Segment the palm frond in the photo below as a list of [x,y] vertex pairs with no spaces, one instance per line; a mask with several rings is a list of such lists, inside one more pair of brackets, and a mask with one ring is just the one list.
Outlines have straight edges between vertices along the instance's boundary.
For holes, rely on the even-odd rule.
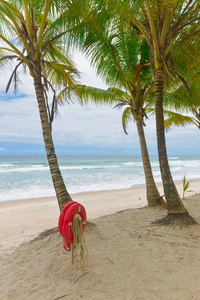
[[74,86],[70,88],[66,88],[61,91],[59,95],[59,98],[61,102],[66,101],[68,98],[73,99],[78,99],[80,100],[82,104],[86,105],[90,103],[93,103],[97,105],[108,105],[112,106],[116,104],[119,100],[116,95],[115,93],[114,93],[109,89],[106,90],[89,86],[83,85],[74,85]]
[[176,127],[184,127],[189,124],[194,124],[196,125],[195,119],[189,116],[187,116],[177,113],[168,111],[164,111],[164,114],[166,118],[164,122],[165,128],[168,131],[173,128]]
[[122,118],[122,126],[125,133],[125,134],[129,134],[127,132],[127,126],[129,122],[133,120],[133,116],[131,110],[131,109],[132,108],[128,107],[123,111]]
[[12,82],[14,81],[14,90],[16,94],[17,90],[19,79],[17,71],[19,66],[23,63],[22,62],[21,60],[14,69],[14,71],[13,71],[9,80],[6,87],[6,93],[7,93],[9,89]]

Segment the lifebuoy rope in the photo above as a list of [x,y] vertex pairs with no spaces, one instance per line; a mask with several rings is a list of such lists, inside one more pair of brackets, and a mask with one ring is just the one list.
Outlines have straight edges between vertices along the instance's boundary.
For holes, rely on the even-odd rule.
[[79,262],[80,268],[85,269],[88,265],[88,251],[86,246],[84,237],[82,233],[82,227],[83,221],[80,215],[79,214],[75,214],[75,215],[72,222],[72,230],[74,237],[72,245],[72,263],[74,262],[74,258],[75,259],[79,260],[76,258],[78,257],[77,253],[80,249],[80,260]]

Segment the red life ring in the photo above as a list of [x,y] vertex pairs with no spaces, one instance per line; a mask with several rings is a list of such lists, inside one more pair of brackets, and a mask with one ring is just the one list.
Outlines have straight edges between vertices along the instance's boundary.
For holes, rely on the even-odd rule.
[[67,203],[64,207],[61,213],[60,214],[58,225],[59,231],[61,235],[63,235],[62,232],[63,232],[62,230],[63,222],[66,212],[70,206],[78,202],[72,201],[71,201]]
[[60,215],[59,220],[59,231],[63,237],[63,246],[65,250],[70,251],[71,251],[71,245],[73,242],[72,222],[75,215],[75,214],[79,214],[81,217],[83,221],[82,228],[82,235],[84,231],[86,224],[86,212],[84,207],[80,204],[74,201],[71,201],[64,206],[63,210]]

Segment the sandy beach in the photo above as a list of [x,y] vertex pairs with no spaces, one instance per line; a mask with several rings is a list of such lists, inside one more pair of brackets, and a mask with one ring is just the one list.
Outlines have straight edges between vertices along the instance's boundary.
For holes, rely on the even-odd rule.
[[[135,187],[135,188],[78,194],[72,196],[73,200],[77,201],[84,205],[86,209],[89,223],[84,234],[89,254],[89,266],[83,271],[78,268],[78,264],[71,265],[71,254],[66,252],[62,246],[62,239],[57,228],[59,213],[58,205],[55,197],[32,199],[21,201],[11,201],[0,204],[0,254],[1,268],[0,299],[33,300],[47,299],[51,300],[62,299],[139,299],[143,300],[150,299],[181,299],[186,300],[199,299],[200,291],[200,226],[196,225],[188,228],[170,228],[153,225],[153,221],[166,215],[165,207],[148,208],[145,197],[145,187]],[[200,180],[193,180],[189,189],[185,196],[184,203],[190,213],[200,225]],[[54,228],[51,233],[43,237],[37,238],[39,234],[45,230]],[[182,183],[180,182],[176,186],[182,196]],[[163,194],[162,187],[159,186],[160,193]]]

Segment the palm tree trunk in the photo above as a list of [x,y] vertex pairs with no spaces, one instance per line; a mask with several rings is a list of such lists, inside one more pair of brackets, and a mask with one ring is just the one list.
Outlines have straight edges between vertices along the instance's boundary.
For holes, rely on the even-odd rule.
[[60,210],[61,211],[66,203],[72,200],[69,194],[66,189],[59,167],[56,155],[52,137],[51,130],[47,113],[42,83],[40,74],[38,74],[34,76],[34,85],[38,104],[40,117],[41,121],[43,137],[48,161],[52,178],[57,197],[58,202]]
[[190,217],[187,211],[182,202],[175,185],[173,181],[168,162],[166,147],[165,138],[164,122],[163,111],[163,97],[164,75],[164,70],[165,69],[161,68],[156,69],[155,86],[156,110],[156,123],[157,139],[159,160],[161,173],[163,184],[164,191],[168,207],[168,216],[164,223],[174,222],[177,218],[181,219],[180,223],[184,223],[187,225],[191,225],[196,223],[194,219]]
[[146,184],[147,200],[149,206],[153,206],[160,205],[161,203],[159,200],[161,199],[160,195],[156,186],[153,175],[150,161],[144,133],[144,131],[142,122],[143,121],[138,118],[136,120],[137,129],[139,137],[140,143],[141,152],[143,164],[144,171]]

